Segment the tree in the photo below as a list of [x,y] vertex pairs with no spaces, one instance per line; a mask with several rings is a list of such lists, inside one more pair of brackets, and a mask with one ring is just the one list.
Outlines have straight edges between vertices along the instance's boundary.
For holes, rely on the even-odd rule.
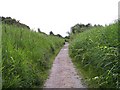
[[91,27],[92,26],[89,22],[86,26],[87,27]]
[[50,35],[54,35],[55,34],[51,31],[50,30]]
[[2,19],[2,23],[8,24],[11,25],[16,25],[20,27],[24,27],[30,29],[30,27],[24,24],[19,22],[20,21],[10,17],[1,17]]
[[62,38],[64,38],[59,34],[55,35]]
[[38,28],[38,32],[41,33],[40,28]]

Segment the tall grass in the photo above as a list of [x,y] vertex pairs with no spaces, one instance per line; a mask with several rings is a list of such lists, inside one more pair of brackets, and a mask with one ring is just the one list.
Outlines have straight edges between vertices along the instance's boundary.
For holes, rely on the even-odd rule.
[[85,79],[86,83],[88,83],[88,86],[93,88],[118,88],[120,84],[119,82],[120,80],[120,67],[118,64],[118,59],[119,61],[118,55],[119,57],[118,48],[119,44],[120,46],[120,42],[118,42],[118,25],[119,24],[115,23],[108,26],[102,27],[95,27],[90,30],[88,30],[75,36],[74,38],[71,42],[69,48],[70,55],[73,59],[73,61],[78,69],[79,70],[80,70],[83,75]]
[[2,74],[3,88],[19,88],[19,87],[23,88],[27,88],[42,87],[48,75],[48,70],[50,69],[51,65],[51,59],[55,54],[57,50],[61,50],[60,49],[63,44],[64,39],[56,37],[55,36],[51,36],[28,30],[30,29],[19,27],[14,25],[10,25],[4,24],[2,26],[2,64]]
[[2,38],[1,40],[2,36],[2,26],[1,17],[0,19],[0,89],[2,89],[2,44],[1,42]]

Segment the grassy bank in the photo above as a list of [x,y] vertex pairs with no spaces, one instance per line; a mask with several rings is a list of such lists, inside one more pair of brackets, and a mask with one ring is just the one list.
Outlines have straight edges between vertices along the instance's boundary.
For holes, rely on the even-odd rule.
[[91,89],[92,88],[118,88],[120,84],[119,82],[120,80],[119,76],[120,71],[120,67],[118,64],[118,59],[119,61],[118,55],[119,57],[118,48],[118,47],[120,44],[118,41],[118,25],[119,24],[115,23],[108,26],[102,27],[96,27],[92,28],[74,36],[74,38],[71,42],[69,48],[70,49],[69,51],[71,58],[72,56],[73,61],[77,68],[82,74],[84,77],[85,81]]
[[52,58],[53,60],[55,56],[62,46],[64,41],[63,39],[58,37],[46,35],[44,34],[32,31],[27,28],[14,25],[3,24],[2,27],[2,67],[2,74],[3,88],[19,88],[17,87],[27,88],[42,87],[44,83],[44,82],[47,78],[48,74],[48,70],[50,69],[52,63],[51,62]]

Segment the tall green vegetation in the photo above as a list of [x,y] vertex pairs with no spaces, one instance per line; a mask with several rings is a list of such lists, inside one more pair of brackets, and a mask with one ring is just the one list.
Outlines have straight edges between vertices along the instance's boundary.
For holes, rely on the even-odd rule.
[[50,69],[52,63],[53,56],[55,56],[57,50],[58,51],[62,47],[64,40],[61,38],[53,36],[46,35],[41,33],[38,33],[34,31],[31,31],[28,27],[18,26],[15,24],[3,24],[2,27],[2,76],[3,88],[19,88],[19,87],[23,88],[27,88],[42,87],[44,82],[47,78],[48,74],[48,70]]
[[1,42],[2,34],[2,28],[1,17],[0,19],[0,89],[2,89],[2,46]]
[[69,49],[70,56],[72,57],[74,63],[78,69],[79,70],[80,70],[83,75],[85,80],[89,87],[100,88],[118,88],[120,85],[119,80],[120,82],[120,67],[118,64],[118,59],[119,61],[118,55],[119,57],[118,47],[120,46],[120,42],[118,40],[118,23],[115,23],[108,26],[102,27],[96,27],[90,28],[90,29],[78,34],[76,34],[70,44]]

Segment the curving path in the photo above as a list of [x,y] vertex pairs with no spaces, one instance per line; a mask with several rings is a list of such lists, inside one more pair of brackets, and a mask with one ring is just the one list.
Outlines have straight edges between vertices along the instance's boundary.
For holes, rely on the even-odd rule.
[[77,74],[77,72],[76,72],[73,64],[68,54],[68,48],[69,44],[67,43],[65,43],[64,47],[63,47],[55,59],[54,64],[53,62],[53,67],[52,67],[50,75],[48,79],[47,79],[45,84],[44,85],[45,88],[87,88],[81,83],[81,79]]

